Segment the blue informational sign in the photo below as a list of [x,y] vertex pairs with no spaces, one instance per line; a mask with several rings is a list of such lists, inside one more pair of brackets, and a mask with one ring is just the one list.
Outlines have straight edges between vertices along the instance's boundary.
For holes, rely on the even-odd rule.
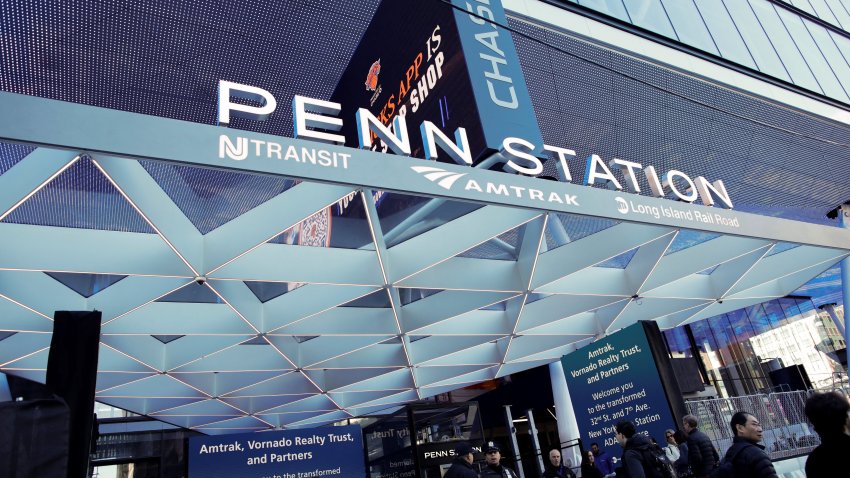
[[587,449],[591,443],[596,443],[610,455],[619,458],[623,451],[615,437],[614,425],[619,421],[628,420],[634,423],[638,432],[655,438],[661,447],[666,444],[664,430],[678,428],[652,353],[643,324],[637,323],[565,356],[561,359],[582,442]]
[[274,478],[353,477],[362,478],[365,474],[362,434],[360,426],[342,426],[228,435],[195,437],[189,438],[189,478]]

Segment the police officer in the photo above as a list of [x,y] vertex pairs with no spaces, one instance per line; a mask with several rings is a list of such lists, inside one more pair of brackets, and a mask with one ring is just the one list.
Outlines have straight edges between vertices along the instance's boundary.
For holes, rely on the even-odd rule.
[[486,461],[486,465],[482,470],[479,478],[517,478],[517,474],[511,469],[500,464],[501,457],[499,445],[491,440],[485,444]]

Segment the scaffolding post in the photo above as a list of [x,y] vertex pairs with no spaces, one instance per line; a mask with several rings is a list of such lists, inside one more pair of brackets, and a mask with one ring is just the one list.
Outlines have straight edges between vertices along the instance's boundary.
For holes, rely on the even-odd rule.
[[520,455],[516,438],[516,429],[514,425],[511,410],[511,405],[504,405],[506,423],[509,433],[512,449],[516,458],[516,471],[519,477],[520,478],[525,478]]

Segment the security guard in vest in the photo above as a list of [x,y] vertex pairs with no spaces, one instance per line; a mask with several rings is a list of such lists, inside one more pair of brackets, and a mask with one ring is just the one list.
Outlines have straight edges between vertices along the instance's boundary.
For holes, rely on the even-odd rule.
[[482,470],[480,476],[482,478],[517,478],[517,474],[511,469],[500,464],[501,456],[499,447],[497,443],[489,440],[485,445],[486,461],[486,465]]

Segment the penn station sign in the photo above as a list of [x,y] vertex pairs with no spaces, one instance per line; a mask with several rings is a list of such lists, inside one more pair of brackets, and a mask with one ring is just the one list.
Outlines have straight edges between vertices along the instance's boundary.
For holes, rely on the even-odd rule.
[[[733,209],[733,203],[722,180],[710,181],[702,176],[693,177],[675,168],[660,174],[654,166],[617,158],[604,161],[598,154],[590,154],[580,183],[586,185],[604,184],[613,189],[663,198],[670,194],[681,201],[692,203],[699,199],[705,205]],[[225,133],[219,136],[218,158],[238,161],[253,158],[304,163],[322,167],[348,169],[350,155],[319,148],[305,148]],[[340,103],[296,95],[292,102],[292,117],[295,138],[338,145],[346,145],[346,137],[338,132],[347,124],[339,115],[343,108]],[[538,148],[555,154],[560,181],[575,182],[567,159],[577,156],[575,151],[565,147],[533,143],[516,135],[503,138],[497,153],[505,172],[535,177],[544,173],[543,160],[534,153]],[[462,189],[550,202],[578,205],[575,195],[544,194],[544,190],[510,185],[510,181],[481,183],[460,173],[447,171],[436,165],[411,165],[414,171],[446,190],[450,190],[461,185]],[[219,80],[218,112],[219,124],[226,125],[235,117],[263,121],[276,112],[278,103],[273,94],[260,87]],[[411,136],[405,115],[396,115],[389,126],[366,108],[357,108],[353,120],[357,131],[356,148],[372,151],[379,140],[389,151],[400,156],[411,157]],[[458,126],[451,137],[432,121],[424,120],[419,124],[418,137],[422,142],[424,159],[451,162],[472,168],[474,162],[466,129]],[[661,209],[648,209],[630,201],[618,200],[619,212],[633,212],[644,215],[674,217],[680,214],[675,208]],[[638,181],[642,177],[649,184],[649,191],[643,191]],[[709,217],[698,222],[712,223],[713,215]],[[253,104],[246,104],[235,99],[250,99]],[[615,176],[614,170],[621,172],[623,182]]]

